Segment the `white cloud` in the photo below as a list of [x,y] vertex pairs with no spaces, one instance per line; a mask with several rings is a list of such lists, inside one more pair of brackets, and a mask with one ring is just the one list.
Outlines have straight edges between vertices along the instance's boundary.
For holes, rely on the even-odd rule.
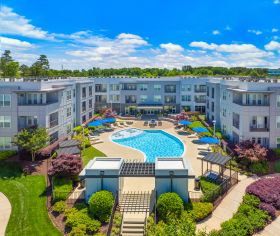
[[181,52],[185,49],[183,47],[177,44],[169,43],[165,44],[160,44],[160,47],[164,49],[169,53],[174,53]]
[[212,33],[214,35],[219,35],[220,33],[220,31],[218,30],[213,30]]
[[25,17],[18,14],[14,12],[12,8],[4,6],[0,6],[0,33],[2,34],[13,35],[17,35],[31,38],[42,39],[53,39],[53,36],[49,35],[48,32],[41,29],[31,24],[29,19],[26,19]]
[[33,47],[34,46],[30,43],[25,41],[19,41],[21,40],[5,37],[0,37],[0,42],[1,48],[10,49],[15,49],[13,48],[22,49],[29,49]]
[[256,34],[254,35],[259,35],[263,34],[263,32],[259,30],[249,29],[248,32],[251,33]]
[[278,4],[280,4],[280,0],[274,0],[273,3],[277,5]]
[[271,41],[271,42],[265,45],[265,49],[271,51],[280,51],[280,43],[276,41]]
[[229,26],[226,26],[225,30],[230,31],[233,29]]
[[280,31],[276,28],[272,28],[271,32],[274,33]]

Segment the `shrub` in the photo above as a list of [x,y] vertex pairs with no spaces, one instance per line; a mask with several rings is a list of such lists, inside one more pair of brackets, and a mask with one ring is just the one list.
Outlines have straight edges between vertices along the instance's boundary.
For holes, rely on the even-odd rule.
[[72,189],[72,180],[65,178],[61,178],[55,177],[53,181],[53,200],[56,201],[65,201],[67,198]]
[[160,219],[166,222],[171,218],[178,219],[181,217],[184,208],[183,205],[183,201],[177,193],[163,193],[165,194],[161,194],[158,200],[157,205],[157,209],[159,216]]
[[280,173],[280,161],[279,160],[275,162],[274,165],[274,170],[276,173]]
[[12,150],[3,150],[5,151],[0,151],[0,161],[3,160],[7,159],[8,158],[16,155],[18,153],[16,151]]
[[63,213],[65,211],[66,207],[66,203],[63,201],[58,201],[60,202],[56,202],[53,207],[53,211],[59,213]]
[[200,180],[202,190],[203,194],[202,201],[209,202],[214,202],[216,200],[220,193],[221,187],[216,183],[204,177],[201,177]]
[[73,228],[70,233],[70,236],[85,236],[87,235],[86,230],[86,225],[82,224],[80,225],[79,225]]
[[269,178],[265,178],[258,180],[251,184],[246,188],[246,192],[250,194],[252,194],[258,197],[261,201],[262,202],[267,203],[273,205],[276,209],[280,210],[280,201],[278,204],[278,202],[280,198],[280,176],[276,176],[276,177]]
[[274,154],[275,152],[276,157],[280,158],[280,148],[275,148],[277,149],[273,149]]
[[80,210],[80,211],[74,208],[75,210],[70,211],[66,214],[67,216],[66,225],[71,228],[80,227],[78,226],[84,225],[88,234],[90,234],[94,233],[98,231],[101,225],[102,224],[98,221],[91,218],[88,213],[87,209]]
[[250,171],[256,174],[264,174],[268,173],[269,169],[269,167],[266,161],[261,161],[263,162],[252,163],[250,166]]
[[189,203],[185,204],[185,208],[187,212],[187,213],[190,217],[192,219],[197,222],[207,217],[213,210],[213,205],[212,203],[204,202],[192,202],[194,203]]
[[259,210],[260,209],[267,212],[272,218],[275,218],[276,216],[276,208],[273,206],[269,204],[265,203],[261,203],[259,206]]
[[258,207],[261,202],[259,198],[253,195],[249,194],[245,194],[243,198],[243,203],[251,206]]
[[103,190],[98,192],[97,192],[90,197],[89,202],[89,207],[90,211],[97,220],[98,218],[101,222],[105,222],[109,219],[114,203],[114,198],[112,193],[108,191]]
[[70,155],[65,154],[61,155],[56,158],[52,159],[51,164],[51,166],[48,172],[50,176],[58,176],[69,177],[73,177],[77,175],[81,172],[82,168],[82,160],[80,156],[74,155]]

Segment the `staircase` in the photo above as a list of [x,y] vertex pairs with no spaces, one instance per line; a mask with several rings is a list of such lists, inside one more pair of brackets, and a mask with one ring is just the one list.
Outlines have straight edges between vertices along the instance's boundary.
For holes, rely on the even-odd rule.
[[123,211],[123,217],[121,229],[121,236],[145,236],[145,227],[147,218],[149,214],[153,207],[154,203],[155,191],[132,191],[130,192],[123,192],[119,194],[119,208],[122,213]]
[[145,217],[133,218],[135,217],[124,216],[121,229],[121,235],[124,236],[144,236],[145,234]]

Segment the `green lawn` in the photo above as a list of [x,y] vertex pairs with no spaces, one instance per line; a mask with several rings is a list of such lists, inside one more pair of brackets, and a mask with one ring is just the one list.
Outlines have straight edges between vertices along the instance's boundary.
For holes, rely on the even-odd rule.
[[[203,125],[200,121],[193,121],[195,122],[191,122],[193,123],[188,126],[188,127],[192,129],[194,128],[201,127],[208,129],[208,128]],[[204,135],[211,136],[211,133],[209,132],[205,132],[207,133],[203,133]]]
[[96,157],[106,157],[106,155],[102,152],[91,146],[87,148],[83,151],[82,150],[82,155],[83,165],[85,166],[90,160],[95,158]]
[[7,196],[11,203],[12,207],[12,212],[6,232],[6,236],[14,236],[18,235],[23,236],[31,236],[35,235],[44,236],[50,235],[55,236],[62,235],[53,225],[48,215],[46,207],[46,200],[45,191],[46,185],[44,176],[23,176],[21,171],[17,165],[13,163],[11,165],[0,161],[0,192],[3,192]]

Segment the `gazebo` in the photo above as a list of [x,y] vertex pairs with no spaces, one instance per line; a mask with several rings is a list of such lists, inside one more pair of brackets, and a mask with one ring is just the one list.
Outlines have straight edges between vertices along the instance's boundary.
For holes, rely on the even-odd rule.
[[[229,163],[232,158],[229,156],[225,156],[220,153],[216,152],[209,152],[205,157],[201,158],[201,168],[202,172],[201,175],[206,177],[210,179],[210,180],[217,181],[220,179],[225,179],[223,178],[228,177],[230,180],[232,177],[232,172],[230,164],[229,167],[229,176],[224,176],[224,173],[226,169],[226,165]],[[219,166],[219,172],[213,171],[212,166],[213,164]],[[205,172],[204,170],[204,162],[208,163],[207,164],[207,167]],[[210,163],[210,167],[209,169],[209,165]]]

